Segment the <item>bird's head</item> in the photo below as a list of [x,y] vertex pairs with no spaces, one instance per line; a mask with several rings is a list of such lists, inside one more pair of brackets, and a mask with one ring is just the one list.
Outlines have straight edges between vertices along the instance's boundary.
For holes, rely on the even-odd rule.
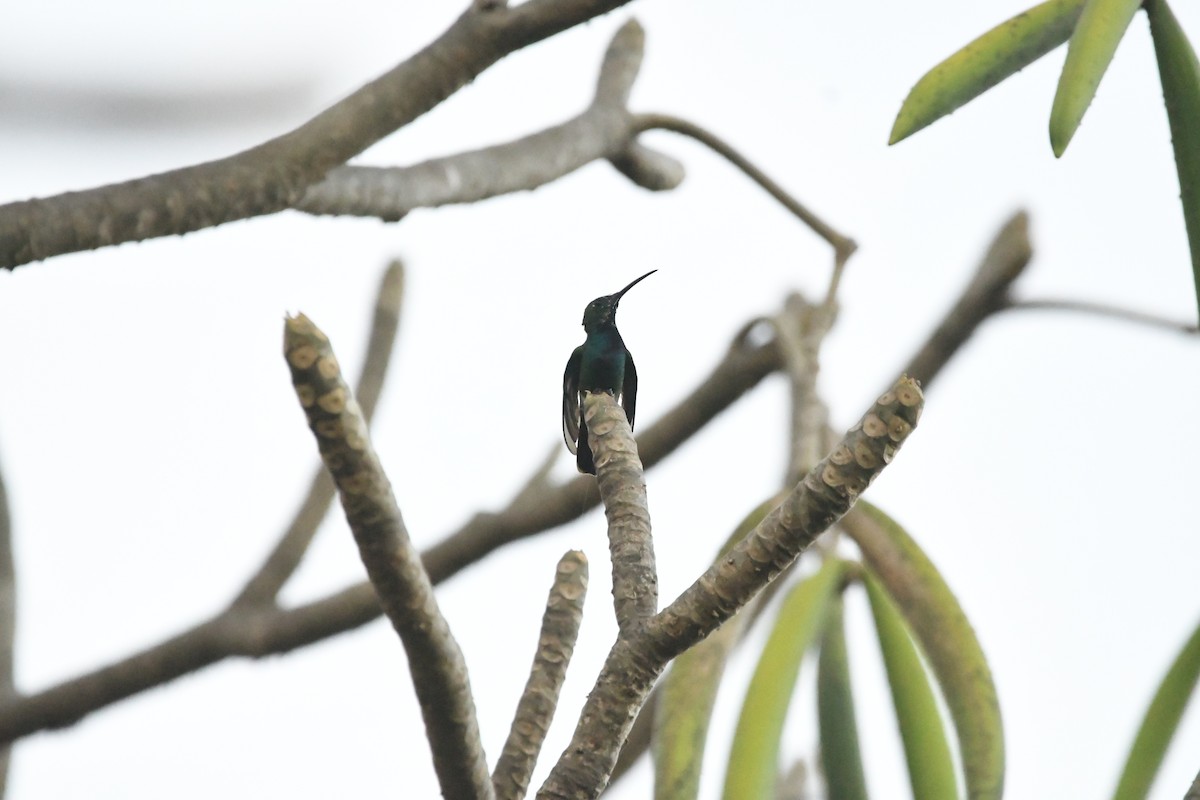
[[652,270],[633,281],[617,293],[597,298],[590,302],[585,309],[582,324],[587,333],[615,324],[615,313],[620,300],[632,287],[658,270]]

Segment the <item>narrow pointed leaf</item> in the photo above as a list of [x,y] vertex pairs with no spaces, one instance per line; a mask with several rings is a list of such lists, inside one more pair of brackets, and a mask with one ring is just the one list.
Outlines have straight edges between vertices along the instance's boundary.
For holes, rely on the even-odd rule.
[[839,593],[832,598],[818,659],[817,702],[821,758],[828,800],[864,800],[868,797],[860,750],[845,636],[842,597]]
[[1048,53],[1069,39],[1086,0],[1048,0],[1002,23],[971,42],[926,73],[909,92],[894,123],[888,144],[894,144],[950,113]]
[[[705,747],[712,710],[728,656],[735,645],[750,614],[748,605],[701,643],[675,659],[662,683],[662,693],[658,704],[653,738],[655,773],[654,797],[658,800],[693,800],[697,797]],[[721,555],[747,535],[783,498],[777,495],[756,508],[740,523],[721,549]]]
[[1074,135],[1121,40],[1142,0],[1088,0],[1071,37],[1066,60],[1060,78],[1052,107],[1049,127],[1052,149],[1056,157],[1061,157],[1071,139]]
[[803,656],[822,629],[826,619],[829,602],[837,588],[843,572],[843,562],[830,558],[817,573],[796,585],[783,601],[773,630],[761,655],[744,700],[730,753],[723,798],[727,800],[773,800],[778,766],[779,746],[789,705]]
[[1198,307],[1200,309],[1200,138],[1197,134],[1200,129],[1200,63],[1194,50],[1165,0],[1149,0],[1146,5],[1171,132],[1186,227],[1189,240]]
[[989,666],[971,626],[959,604],[935,566],[906,532],[885,514],[862,499],[842,521],[842,526],[858,545],[868,568],[876,575],[903,615],[938,681],[954,722],[962,759],[967,795],[970,800],[997,800],[1002,796],[1004,773],[1004,738],[998,701]]
[[1186,706],[1200,677],[1200,626],[1192,634],[1168,671],[1149,706],[1135,739],[1114,795],[1114,800],[1140,800],[1147,796],[1170,742],[1176,731]]
[[932,684],[907,625],[879,582],[869,571],[865,571],[865,582],[895,709],[909,772],[913,796],[922,800],[957,800],[958,794],[955,765],[949,744],[946,722],[938,708]]

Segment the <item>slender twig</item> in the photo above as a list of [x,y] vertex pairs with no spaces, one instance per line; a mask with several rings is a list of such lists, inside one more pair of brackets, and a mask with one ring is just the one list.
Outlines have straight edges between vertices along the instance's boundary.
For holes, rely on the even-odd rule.
[[181,234],[240,219],[282,211],[300,200],[306,188],[363,150],[432,109],[506,55],[618,7],[628,0],[531,0],[509,9],[476,3],[467,9],[441,36],[396,67],[289,133],[227,158],[122,183],[0,206],[0,266],[9,268],[57,255],[161,236]]
[[662,611],[644,624],[622,629],[585,704],[571,742],[539,792],[538,798],[595,798],[608,782],[619,750],[645,698],[667,662],[715,630],[798,556],[816,537],[842,516],[895,454],[918,421],[924,398],[914,380],[904,377],[879,399],[827,458],[816,465],[778,508]]
[[433,586],[410,539],[389,481],[371,444],[366,421],[357,402],[343,378],[327,337],[303,314],[285,320],[284,351],[296,393],[317,442],[321,456],[336,483],[346,517],[367,572],[384,611],[399,636],[406,653],[413,686],[418,697],[442,794],[448,798],[492,798],[492,785],[483,752],[465,660],[436,601]]
[[574,648],[581,622],[588,581],[588,566],[586,557],[580,551],[568,551],[558,563],[554,583],[550,591],[542,622],[538,645],[525,689],[518,703],[509,735],[493,772],[493,783],[497,800],[521,800],[526,794],[533,769],[554,715],[559,695]]
[[839,255],[838,263],[844,264],[846,259],[858,248],[853,240],[837,231],[794,197],[732,146],[708,130],[690,121],[669,115],[648,113],[638,115],[635,121],[639,131],[666,130],[695,139],[723,157],[754,181],[834,248]]
[[1106,304],[1074,300],[1045,298],[1047,299],[1010,299],[1001,310],[1034,310],[1063,311],[1078,313],[1119,320],[1186,335],[1198,335],[1200,328],[1194,323],[1182,323],[1147,313]]
[[[2,471],[0,471],[0,695],[7,700],[15,696],[15,677],[14,673],[15,657],[16,608],[16,575],[13,551],[12,518]],[[0,746],[0,799],[5,796],[11,755],[11,746]]]
[[927,385],[984,321],[1006,306],[1011,285],[1023,272],[1033,255],[1028,233],[1028,215],[1020,210],[1006,222],[995,236],[969,284],[929,338],[901,371]]
[[[298,567],[334,497],[334,485],[327,470],[319,468],[314,475],[307,495],[277,544],[256,573],[247,582],[231,605],[238,607],[274,601],[279,592]],[[385,270],[379,286],[364,364],[355,390],[364,418],[370,422],[379,399],[390,362],[400,317],[404,283],[403,264],[397,259]]]
[[621,631],[645,621],[657,612],[658,584],[643,468],[625,412],[610,393],[584,393],[583,413],[587,423],[588,441],[595,456],[597,483],[606,510],[613,574],[613,593],[616,616]]

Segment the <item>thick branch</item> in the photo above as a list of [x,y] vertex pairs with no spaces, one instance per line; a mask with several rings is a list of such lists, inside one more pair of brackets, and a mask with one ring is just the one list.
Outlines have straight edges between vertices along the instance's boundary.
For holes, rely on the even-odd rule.
[[313,214],[368,216],[395,221],[415,209],[473,202],[513,192],[532,190],[558,179],[600,158],[635,164],[640,171],[635,180],[641,185],[659,189],[674,188],[682,179],[682,168],[676,161],[660,154],[630,154],[637,132],[626,104],[643,56],[644,30],[632,19],[615,34],[603,60],[594,101],[583,113],[561,124],[511,142],[431,160],[407,167],[344,166],[332,171],[325,180],[310,187],[295,208]]
[[811,470],[787,499],[670,605],[645,624],[622,630],[582,711],[573,739],[540,791],[538,798],[596,798],[606,785],[621,746],[652,685],[668,662],[715,630],[795,559],[813,540],[849,510],[859,495],[890,461],[918,422],[924,399],[915,381],[905,377],[880,398],[833,452]]
[[570,551],[559,560],[554,583],[549,594],[542,623],[538,647],[526,686],[518,705],[508,738],[493,773],[493,782],[497,800],[520,800],[525,796],[536,761],[554,715],[559,695],[574,648],[581,622],[588,581],[587,559],[581,551]]
[[432,584],[409,537],[390,484],[369,439],[366,421],[342,374],[326,336],[302,314],[285,320],[284,351],[298,398],[317,441],[322,459],[337,484],[343,508],[366,570],[383,609],[403,643],[443,795],[448,798],[492,798],[492,783],[483,753],[465,660],[438,606]]
[[657,612],[658,584],[643,468],[625,412],[611,394],[601,392],[584,394],[583,412],[586,420],[588,441],[594,453],[597,470],[597,484],[605,505],[613,573],[613,593],[616,617],[621,631],[648,619]]
[[[314,475],[307,495],[284,534],[258,571],[246,584],[233,603],[235,609],[261,603],[271,603],[299,565],[322,521],[334,496],[334,486],[327,470],[321,467]],[[358,398],[364,418],[369,422],[372,418],[379,399],[390,362],[400,317],[404,283],[403,264],[394,260],[385,271],[378,290],[366,355],[354,396]]]
[[512,8],[471,6],[436,40],[386,74],[368,84],[293,131],[238,154],[223,159],[118,184],[0,206],[0,267],[11,267],[61,254],[150,238],[185,233],[239,219],[281,211],[299,201],[308,186],[324,178],[329,171],[439,104],[503,57],[519,49],[622,5],[627,0],[534,0]]

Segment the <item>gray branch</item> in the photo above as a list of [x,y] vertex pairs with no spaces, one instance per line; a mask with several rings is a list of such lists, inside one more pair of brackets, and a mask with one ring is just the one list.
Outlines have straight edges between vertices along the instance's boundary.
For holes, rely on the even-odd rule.
[[0,267],[8,268],[62,254],[162,236],[177,235],[237,220],[281,211],[299,203],[307,188],[371,145],[426,113],[508,54],[625,4],[626,0],[532,0],[510,9],[494,3],[474,3],[437,39],[381,77],[369,83],[293,131],[227,158],[94,189],[0,205]]

